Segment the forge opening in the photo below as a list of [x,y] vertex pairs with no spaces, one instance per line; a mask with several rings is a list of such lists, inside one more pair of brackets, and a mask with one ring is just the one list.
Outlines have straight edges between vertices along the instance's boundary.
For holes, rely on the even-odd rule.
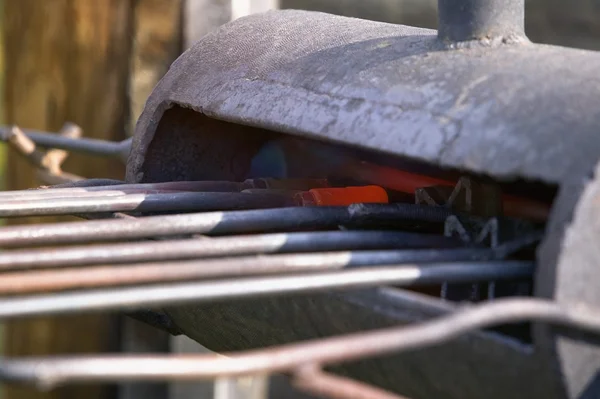
[[[500,248],[522,239],[524,243],[512,250],[503,259],[535,262],[538,241],[527,242],[526,237],[537,232],[543,232],[552,204],[557,193],[557,187],[525,181],[497,181],[487,176],[463,173],[398,157],[336,143],[327,143],[307,138],[210,118],[193,110],[175,106],[164,113],[147,152],[143,169],[143,182],[210,180],[224,180],[242,182],[248,179],[318,179],[326,182],[329,189],[361,188],[361,192],[340,191],[333,194],[321,204],[315,196],[298,200],[299,193],[279,187],[275,190],[266,186],[257,190],[277,191],[277,195],[289,195],[297,206],[343,205],[344,201],[402,203],[450,208],[464,215],[440,224],[382,224],[368,228],[415,231],[442,235],[459,240],[468,248]],[[450,283],[420,286],[410,290],[443,300],[476,302],[510,296],[532,296],[533,279],[516,280],[480,283]],[[525,342],[530,342],[529,326],[524,324],[497,329],[502,333]]]

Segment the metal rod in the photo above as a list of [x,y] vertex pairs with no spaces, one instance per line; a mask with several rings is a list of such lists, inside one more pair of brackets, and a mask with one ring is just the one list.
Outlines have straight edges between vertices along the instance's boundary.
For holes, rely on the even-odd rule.
[[397,395],[384,390],[380,388],[374,387],[358,381],[338,376],[323,371],[318,367],[313,365],[302,367],[295,373],[292,379],[293,386],[302,391],[320,397],[332,399],[407,399],[406,397]]
[[475,262],[471,263],[457,263],[392,266],[286,276],[242,278],[227,280],[165,284],[149,286],[51,294],[9,298],[0,301],[0,318],[8,318],[118,309],[123,308],[128,310],[139,307],[149,308],[157,306],[262,297],[272,295],[309,293],[327,290],[343,290],[365,288],[389,284],[404,286],[439,284],[446,282],[472,282],[527,278],[532,275],[534,267],[530,262]]
[[283,208],[277,209],[218,212],[145,217],[134,220],[101,220],[66,223],[59,223],[30,226],[9,226],[0,228],[0,247],[21,247],[73,243],[85,243],[95,241],[116,241],[185,234],[209,234],[213,235],[260,232],[264,233],[291,230],[336,228],[341,225],[350,226],[360,226],[384,223],[397,225],[410,221],[433,222],[442,223],[451,213],[449,209],[426,206],[399,204],[376,206],[372,204],[355,204],[348,207]]
[[174,182],[137,184],[113,184],[105,186],[85,186],[62,188],[52,188],[8,191],[0,193],[0,200],[4,201],[21,200],[37,200],[59,198],[90,196],[100,196],[113,192],[119,192],[121,195],[126,194],[150,192],[171,191],[202,192],[236,192],[241,191],[244,187],[242,183],[223,181],[178,181]]
[[72,201],[85,198],[90,200],[94,199],[101,200],[107,197],[114,197],[135,194],[169,194],[185,192],[185,191],[174,190],[138,189],[120,190],[115,187],[114,189],[102,191],[82,191],[69,193],[67,188],[64,192],[56,191],[45,193],[33,193],[30,195],[25,195],[13,197],[0,198],[0,210],[10,207],[24,207],[29,205],[23,201],[31,201],[31,207],[35,206],[43,201],[49,201],[62,200],[63,202]]
[[82,213],[129,212],[154,212],[211,211],[237,209],[270,208],[289,206],[291,202],[280,196],[264,194],[218,193],[184,193],[176,192],[174,193],[146,194],[126,194],[118,196],[103,196],[67,198],[55,198],[51,201],[44,200],[10,201],[0,203],[0,217],[48,216],[57,215],[66,215]]
[[[132,139],[127,139],[120,142],[114,142],[102,140],[85,138],[71,138],[62,136],[52,133],[28,129],[22,129],[26,136],[37,145],[41,147],[59,149],[93,155],[115,157],[120,159],[121,161],[126,162],[130,151]],[[2,127],[0,131],[3,140],[7,140],[5,138],[9,129],[8,127]]]
[[[338,270],[350,267],[358,267],[412,263],[473,261],[493,258],[493,253],[488,250],[457,249],[443,250],[421,250],[355,251],[259,256],[235,257],[205,260],[141,263],[125,265],[102,265],[71,269],[16,272],[0,274],[0,295],[55,291],[77,289],[180,281],[237,276],[248,276],[265,274],[324,271]],[[514,278],[510,268],[506,268],[507,279]]]
[[48,166],[44,164],[44,154],[37,149],[35,143],[28,137],[24,133],[20,128],[16,126],[4,128],[1,133],[2,135],[2,140],[14,148],[19,154],[27,159],[34,166],[41,169],[47,170]]
[[[123,193],[135,193],[153,191],[228,192],[240,192],[244,190],[258,190],[255,192],[267,192],[263,190],[277,190],[293,192],[291,190],[308,190],[313,187],[325,186],[326,181],[307,179],[303,180],[293,179],[278,180],[266,179],[247,180],[243,182],[219,181],[176,181],[152,183],[127,184],[123,181],[104,179],[86,179],[86,180],[40,189],[19,190],[0,192],[0,200],[12,200],[17,199],[21,200],[62,198],[83,193],[111,191],[119,190]],[[264,187],[283,187],[276,189],[266,188]]]
[[441,40],[453,42],[500,38],[510,38],[514,39],[525,38],[525,7],[524,0],[438,0],[438,36]]
[[119,158],[126,162],[131,145],[131,139],[127,139],[119,142],[115,142],[88,138],[82,138],[74,139],[60,136],[52,133],[38,132],[29,130],[25,130],[25,134],[40,147],[59,149],[92,155],[109,156]]
[[15,250],[0,253],[0,271],[31,269],[38,269],[107,263],[123,263],[153,261],[163,261],[241,255],[274,253],[310,252],[341,250],[361,250],[419,248],[434,248],[439,249],[462,246],[460,241],[437,235],[389,231],[326,231],[324,232],[259,234],[255,235],[218,237],[210,239],[188,239],[86,246],[59,248]]
[[223,354],[154,356],[150,355],[108,356],[80,356],[45,358],[31,358],[24,360],[5,360],[0,363],[0,379],[5,381],[35,383],[44,389],[67,383],[82,382],[110,382],[136,380],[187,380],[283,372],[312,364],[323,365],[357,360],[366,358],[439,345],[479,329],[510,323],[534,321],[569,327],[596,335],[600,334],[600,314],[584,308],[562,308],[554,302],[538,299],[515,298],[511,299],[499,299],[490,303],[460,308],[454,312],[429,321],[407,326],[395,327],[280,346],[268,349]]

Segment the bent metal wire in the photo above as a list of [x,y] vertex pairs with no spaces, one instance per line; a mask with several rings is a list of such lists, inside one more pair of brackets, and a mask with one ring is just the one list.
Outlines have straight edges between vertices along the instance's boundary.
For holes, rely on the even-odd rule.
[[[33,215],[78,214],[95,221],[50,224],[41,226],[13,226],[0,228],[0,246],[14,249],[0,253],[0,318],[108,310],[126,310],[192,302],[232,300],[262,296],[387,286],[409,287],[425,283],[496,281],[531,277],[534,267],[530,262],[504,260],[509,255],[540,239],[541,233],[533,233],[493,248],[467,247],[460,241],[430,234],[375,230],[290,232],[290,227],[332,228],[392,219],[439,223],[452,214],[446,209],[403,205],[361,205],[326,208],[290,208],[275,200],[239,193],[241,183],[221,182],[181,182],[129,185],[116,181],[75,179],[61,173],[58,162],[48,169],[48,154],[42,154],[21,130],[13,127],[9,142],[52,180],[71,181],[55,188],[0,193],[0,214],[5,217]],[[481,328],[520,321],[536,321],[578,329],[593,334],[600,334],[600,315],[585,309],[563,309],[553,302],[528,298],[510,298],[467,307],[449,306],[446,315],[414,325],[390,328],[221,356],[214,355],[128,356],[87,356],[4,359],[0,362],[0,379],[6,382],[35,384],[43,389],[76,382],[109,382],[133,380],[171,380],[216,379],[221,382],[233,377],[288,373],[295,387],[309,393],[332,398],[401,398],[394,394],[323,371],[321,367],[385,354],[435,345]],[[97,148],[121,148],[111,143],[91,143],[62,137],[58,142],[33,134],[41,144],[106,155]],[[151,211],[214,211],[177,215],[133,217],[118,212],[142,212]],[[51,248],[17,249],[22,247],[67,244],[71,245],[58,251]],[[109,243],[110,241],[150,239],[155,241]],[[75,245],[91,242],[108,242],[95,246]],[[260,203],[267,203],[270,209],[260,210]]]

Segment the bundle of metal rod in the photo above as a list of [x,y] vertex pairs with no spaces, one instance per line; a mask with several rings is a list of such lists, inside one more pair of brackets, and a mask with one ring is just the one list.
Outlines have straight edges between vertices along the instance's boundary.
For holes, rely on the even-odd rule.
[[[406,204],[355,204],[348,207],[324,207],[304,208],[298,207],[221,212],[212,212],[143,217],[132,220],[122,220],[116,219],[46,224],[33,226],[12,226],[0,228],[0,248],[83,243],[94,241],[116,241],[188,234],[201,234],[214,235],[285,231],[318,230],[337,228],[341,226],[368,226],[375,227],[382,224],[399,224],[408,222],[443,223],[452,212],[448,209]],[[181,202],[181,207],[186,207],[190,204]],[[208,198],[200,196],[200,202]],[[250,194],[238,194],[243,197]],[[242,197],[234,197],[241,201]]]
[[[51,188],[0,193],[0,217],[59,215],[80,215],[91,219],[108,217],[112,219],[0,228],[0,248],[15,248],[0,254],[0,319],[105,311],[141,311],[167,306],[324,292],[370,289],[383,286],[414,288],[451,283],[531,280],[535,267],[534,262],[509,260],[509,256],[539,241],[541,233],[526,234],[493,248],[468,246],[459,240],[421,231],[440,230],[449,216],[457,214],[446,208],[397,203],[360,203],[347,206],[322,206],[344,204],[349,202],[326,201],[313,207],[300,207],[287,192],[312,192],[314,188],[328,193],[349,190],[328,187],[327,180],[290,180],[254,179],[241,182],[201,181],[130,184],[118,181],[78,181]],[[267,372],[291,371],[294,385],[304,391],[331,397],[354,397],[359,393],[368,399],[403,399],[380,389],[323,372],[320,367],[338,361],[311,357],[310,362],[269,367]],[[30,381],[29,365],[23,361],[0,361],[0,379]],[[203,359],[196,359],[202,375],[194,365],[186,374],[164,376],[170,379],[220,377],[237,374],[203,365]],[[68,374],[64,381],[86,380],[96,365],[83,360],[81,378]],[[175,215],[132,217],[126,213],[201,212]],[[269,362],[275,361],[269,350],[255,353]],[[136,371],[134,379],[158,378],[160,372],[152,377]],[[24,248],[49,245],[68,245],[60,248]],[[109,380],[101,369],[95,378]],[[359,358],[352,353],[344,361]],[[129,374],[123,373],[118,379],[126,380]],[[55,382],[51,375],[48,386]],[[404,231],[407,226],[417,230]]]
[[347,206],[354,203],[387,204],[389,200],[387,192],[382,187],[372,186],[309,188],[321,184],[321,180],[280,180],[279,185],[288,188],[249,188],[266,183],[247,179],[245,182],[209,181],[198,181],[98,186],[83,186],[7,192],[0,195],[0,217],[11,217],[120,212],[174,212],[243,209],[274,208],[285,206]]

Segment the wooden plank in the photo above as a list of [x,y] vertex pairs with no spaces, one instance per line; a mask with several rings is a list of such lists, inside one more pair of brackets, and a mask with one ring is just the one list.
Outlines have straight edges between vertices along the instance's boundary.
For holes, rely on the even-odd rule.
[[[65,121],[72,121],[83,128],[85,136],[113,140],[123,140],[128,116],[127,89],[132,22],[132,0],[53,0],[51,4],[43,5],[37,0],[5,1],[4,24],[6,77],[5,94],[6,107],[5,111],[6,121],[30,128],[49,130],[58,130]],[[114,318],[103,316],[76,316],[78,317],[40,318],[7,323],[5,333],[5,353],[10,356],[59,353],[88,353],[109,351],[117,348],[118,329]],[[50,398],[55,399],[115,397],[110,387],[76,386],[56,390],[50,393],[40,393],[30,389],[7,388],[5,398]],[[124,168],[113,161],[97,159],[92,162],[84,156],[71,156],[65,164],[65,169],[83,176],[123,178]],[[36,186],[33,170],[15,154],[8,154],[7,185],[11,190]]]
[[134,20],[134,37],[131,61],[130,88],[131,110],[131,133],[147,99],[155,86],[168,70],[169,66],[182,53],[182,26],[183,0],[138,0],[135,5]]

